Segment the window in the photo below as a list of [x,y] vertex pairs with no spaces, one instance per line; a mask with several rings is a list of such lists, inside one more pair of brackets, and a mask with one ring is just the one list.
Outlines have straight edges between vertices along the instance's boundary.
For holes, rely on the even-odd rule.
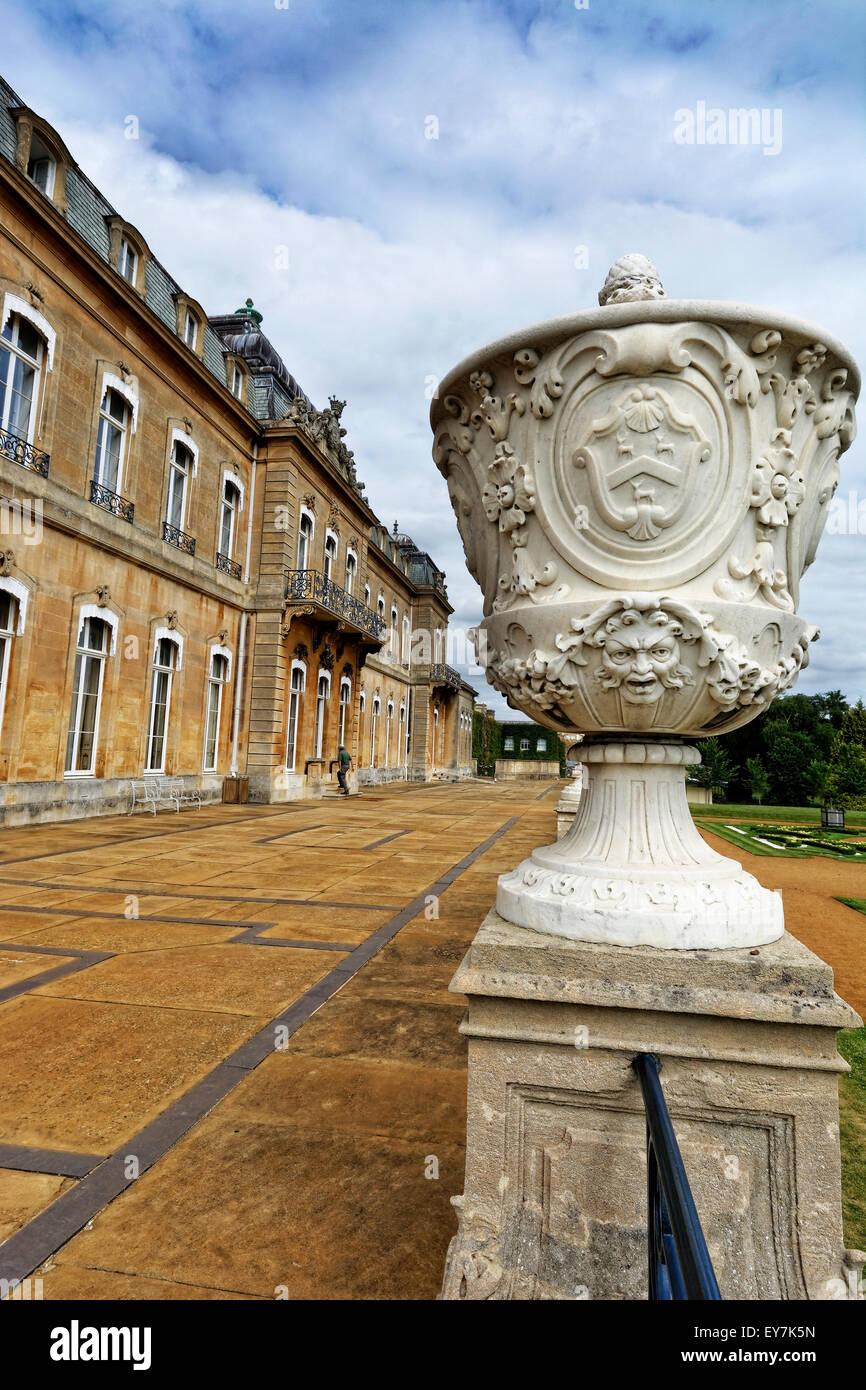
[[224,654],[215,651],[212,655],[208,689],[204,759],[204,771],[216,771],[220,720],[223,689],[228,679],[228,657]]
[[96,483],[116,494],[120,492],[126,439],[129,420],[129,407],[119,392],[109,388],[105,393],[100,410],[94,477]]
[[357,558],[353,552],[349,551],[346,557],[346,563],[345,586],[347,593],[353,594],[357,575]]
[[351,681],[347,678],[342,678],[340,689],[339,720],[339,733],[338,740],[340,746],[345,744],[347,721],[351,698]]
[[442,630],[437,628],[434,635],[434,664],[440,664],[442,660]]
[[364,600],[365,606],[369,608],[371,595],[371,589],[369,584],[366,584],[364,588]]
[[300,516],[299,529],[297,567],[301,571],[308,570],[313,529],[313,521],[309,514],[305,512]]
[[320,672],[317,689],[314,756],[320,759],[323,755],[324,734],[327,703],[330,690],[330,683],[328,675]]
[[168,637],[158,638],[155,648],[151,694],[150,720],[145,767],[146,771],[164,772],[168,721],[169,717],[172,680],[177,660],[177,643]]
[[507,752],[514,751],[514,737],[506,737],[503,742],[503,750]]
[[224,557],[231,558],[233,552],[236,520],[240,497],[237,487],[227,478],[224,483],[224,488],[220,522],[219,551]]
[[56,163],[48,148],[42,140],[34,133],[31,138],[30,149],[27,166],[27,175],[41,191],[49,197],[53,194],[56,172]]
[[300,663],[295,663],[292,668],[290,686],[286,763],[287,769],[291,771],[295,768],[297,738],[301,697],[305,689],[305,667]]
[[408,666],[409,658],[411,633],[409,617],[405,616],[402,623],[401,661]]
[[530,740],[527,738],[522,738],[520,742],[520,752],[528,752],[530,749]]
[[378,697],[375,697],[372,704],[371,723],[371,740],[370,763],[371,767],[376,765],[376,742],[378,723],[380,712],[380,701]]
[[7,682],[12,643],[17,623],[18,605],[14,597],[6,592],[0,591],[0,732],[2,727],[5,705]]
[[438,707],[434,707],[433,724],[433,738],[432,761],[432,766],[434,770],[437,764],[437,741],[439,718],[439,711]]
[[97,618],[88,616],[82,619],[79,630],[73,682],[73,696],[66,750],[65,769],[67,773],[92,774],[94,769],[105,662],[108,649],[109,628],[107,623]]
[[394,703],[389,699],[386,709],[387,716],[386,721],[385,753],[384,764],[386,767],[390,766],[390,747],[391,733],[394,711]]
[[389,638],[389,656],[395,663],[398,659],[398,611],[396,607],[392,606],[391,611],[391,622]]
[[537,741],[536,748],[537,751],[547,751],[547,742],[545,737],[539,737]]
[[138,254],[128,239],[124,237],[121,241],[118,259],[118,272],[131,284],[135,286],[139,259]]
[[179,531],[183,531],[185,521],[187,489],[193,459],[190,450],[177,439],[172,448],[169,476],[169,484],[166,519],[167,523]]
[[399,757],[401,761],[405,760],[407,751],[406,738],[406,710],[405,705],[401,704],[399,711]]
[[377,602],[377,613],[384,625],[385,613],[385,600],[383,595],[379,595]]
[[324,556],[324,578],[331,581],[333,574],[337,559],[338,545],[336,537],[332,534],[328,534],[325,541]]
[[187,309],[185,320],[184,339],[187,345],[194,351],[196,347],[199,326],[196,317]]
[[35,414],[34,408],[38,397],[39,379],[43,357],[43,340],[31,323],[14,313],[4,326],[0,340],[0,427],[31,443]]
[[244,372],[238,365],[234,365],[233,369],[231,390],[233,395],[242,401],[244,397]]

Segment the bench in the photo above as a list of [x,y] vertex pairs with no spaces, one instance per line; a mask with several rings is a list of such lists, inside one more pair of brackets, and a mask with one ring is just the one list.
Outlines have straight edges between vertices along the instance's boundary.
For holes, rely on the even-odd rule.
[[154,816],[161,805],[173,806],[177,814],[183,805],[195,805],[198,810],[201,806],[201,792],[196,789],[185,789],[180,779],[170,779],[163,776],[155,775],[132,780],[130,784],[132,801],[128,814],[132,815],[138,805],[148,806]]

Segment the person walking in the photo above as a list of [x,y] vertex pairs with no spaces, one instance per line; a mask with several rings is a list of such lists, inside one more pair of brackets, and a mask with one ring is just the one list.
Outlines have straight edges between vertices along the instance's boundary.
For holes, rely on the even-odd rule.
[[338,750],[338,780],[342,795],[348,796],[349,792],[347,782],[347,775],[352,767],[352,759],[346,748],[341,744]]

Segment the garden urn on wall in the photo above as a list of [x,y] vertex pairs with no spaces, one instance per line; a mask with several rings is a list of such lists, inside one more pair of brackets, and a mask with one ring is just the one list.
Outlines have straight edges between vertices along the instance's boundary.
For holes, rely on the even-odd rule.
[[686,800],[685,772],[700,756],[689,742],[742,726],[793,685],[818,631],[797,610],[800,578],[814,557],[839,474],[839,458],[853,440],[858,371],[846,350],[823,331],[791,317],[738,304],[667,299],[652,264],[631,254],[615,263],[599,296],[600,308],[537,326],[484,348],[447,375],[433,404],[434,458],[446,479],[470,570],[484,593],[484,618],[478,633],[479,655],[490,683],[529,718],[556,730],[582,729],[585,790],[573,828],[562,840],[541,849],[498,881],[497,909],[512,923],[580,940],[673,947],[751,947],[777,939],[784,929],[781,900],[730,859],[711,851],[694,827]]

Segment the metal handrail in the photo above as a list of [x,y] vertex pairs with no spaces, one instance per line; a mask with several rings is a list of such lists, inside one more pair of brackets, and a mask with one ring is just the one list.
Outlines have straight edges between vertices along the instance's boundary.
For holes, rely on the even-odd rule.
[[10,459],[22,466],[31,469],[44,477],[48,476],[49,471],[50,455],[46,452],[37,448],[12,430],[4,429],[0,431],[0,455]]
[[631,1062],[641,1084],[646,1114],[648,1191],[649,1295],[651,1301],[680,1300],[719,1301],[721,1296],[659,1077],[660,1061],[654,1054],[641,1053]]
[[134,504],[127,499],[109,489],[94,478],[91,482],[91,492],[90,499],[92,503],[131,523],[134,521]]

